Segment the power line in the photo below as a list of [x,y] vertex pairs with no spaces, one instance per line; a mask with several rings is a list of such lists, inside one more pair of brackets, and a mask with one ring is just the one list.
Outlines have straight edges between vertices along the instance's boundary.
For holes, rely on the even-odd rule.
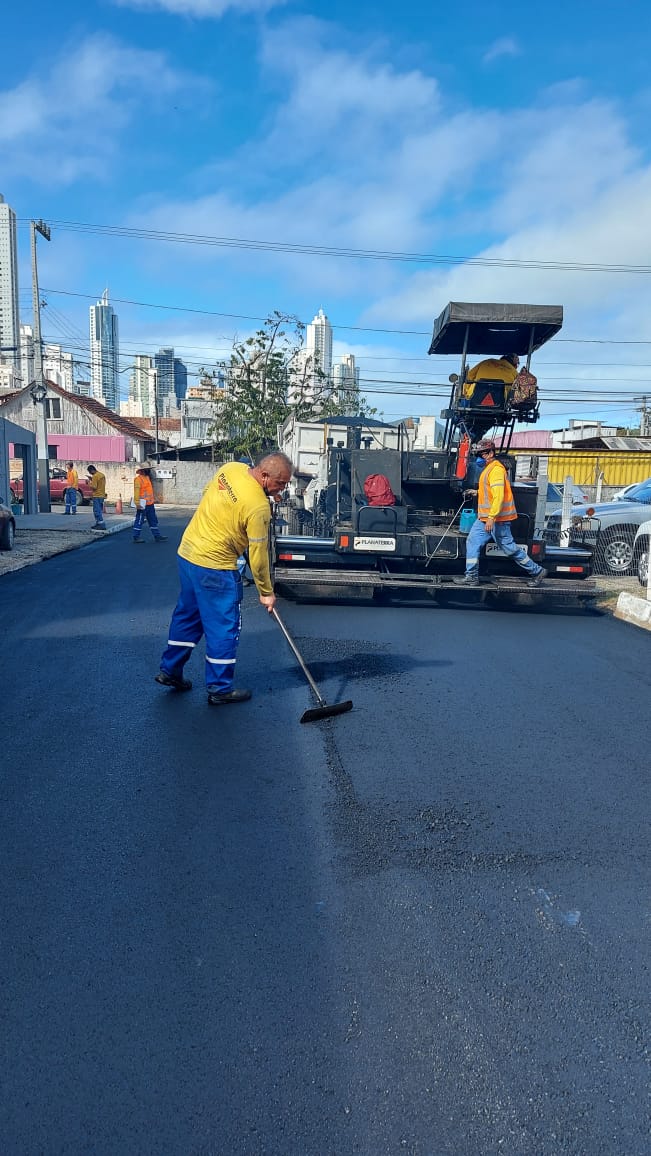
[[[113,297],[111,303],[133,305],[139,307],[164,311],[183,312],[205,316],[226,318],[234,320],[241,320],[265,323],[269,317],[234,314],[180,305],[170,305]],[[353,326],[330,322],[332,328],[348,331],[431,338],[431,331],[419,331],[357,326]],[[575,338],[554,337],[555,343],[622,345],[651,345],[651,339],[638,340]],[[101,295],[66,290],[48,289],[42,288],[42,293],[75,297],[90,300],[98,300]],[[293,314],[286,314],[291,318]],[[304,325],[308,323],[299,322]]]
[[[51,221],[51,226],[67,231],[192,245],[274,252],[288,254],[421,264],[448,265],[466,264],[475,266],[601,273],[650,274],[651,266],[613,263],[509,258],[471,257],[466,255],[432,254],[360,249],[309,244],[190,234],[155,229],[94,224],[85,222]],[[22,225],[27,219],[18,218]]]
[[[373,384],[390,386],[395,392],[400,393],[400,386],[435,389],[443,396],[448,396],[450,391],[450,383],[420,378],[414,379],[402,376],[378,376],[367,371],[360,379],[360,387],[367,388]],[[544,382],[557,382],[578,383],[586,388],[574,388],[572,396],[578,400],[583,395],[591,397],[604,395],[610,398],[614,395],[612,389],[599,390],[599,385],[603,382],[622,382],[621,376],[597,378],[595,384],[591,384],[586,378],[568,375],[557,376],[545,375]],[[127,362],[119,372],[134,367],[132,359],[140,353],[153,359],[156,352],[148,353],[140,342],[121,343],[121,348],[126,344],[134,347],[134,351],[120,356],[120,362]],[[631,395],[631,391],[641,389],[648,383],[651,391],[651,379],[635,378],[627,387],[616,395],[616,399],[624,399]],[[185,357],[184,365],[191,371],[206,368],[206,362],[211,359],[196,359]],[[68,342],[67,351],[87,353],[89,348],[85,342]],[[547,386],[539,380],[539,392],[544,396],[549,388],[552,392],[558,390],[556,386]],[[54,343],[54,337],[49,335],[44,339],[49,343]],[[634,394],[634,400],[640,395]]]

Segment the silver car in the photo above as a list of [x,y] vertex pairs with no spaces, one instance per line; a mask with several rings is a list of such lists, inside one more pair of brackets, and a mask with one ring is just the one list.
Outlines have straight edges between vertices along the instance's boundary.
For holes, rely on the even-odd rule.
[[637,572],[639,583],[645,587],[648,585],[648,578],[649,556],[651,552],[651,520],[643,523],[638,529],[635,537],[634,548],[635,558],[637,562]]
[[6,551],[13,549],[16,525],[14,516],[10,508],[0,499],[0,550]]
[[[613,576],[630,574],[635,570],[637,561],[635,541],[638,528],[650,518],[651,496],[651,479],[634,486],[628,494],[616,501],[573,507],[570,540],[573,545],[591,545],[595,551],[595,572]],[[550,517],[547,524],[546,536],[550,543],[559,543],[561,516],[559,510]]]

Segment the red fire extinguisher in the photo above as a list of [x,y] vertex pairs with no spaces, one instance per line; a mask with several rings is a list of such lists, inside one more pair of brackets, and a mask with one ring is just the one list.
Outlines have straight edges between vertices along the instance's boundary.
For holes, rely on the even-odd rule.
[[461,440],[455,472],[455,478],[462,479],[466,476],[468,459],[470,450],[470,439],[468,435],[464,434]]

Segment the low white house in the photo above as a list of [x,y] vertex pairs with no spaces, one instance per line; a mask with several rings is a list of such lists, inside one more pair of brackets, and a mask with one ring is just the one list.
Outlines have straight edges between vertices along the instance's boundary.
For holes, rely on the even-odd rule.
[[154,448],[154,436],[92,398],[68,392],[54,382],[46,381],[47,395],[44,403],[35,403],[28,387],[0,396],[0,416],[36,434],[40,418],[39,405],[45,403],[49,457],[52,461],[63,462],[67,460],[102,463],[117,462],[140,462],[146,460]]

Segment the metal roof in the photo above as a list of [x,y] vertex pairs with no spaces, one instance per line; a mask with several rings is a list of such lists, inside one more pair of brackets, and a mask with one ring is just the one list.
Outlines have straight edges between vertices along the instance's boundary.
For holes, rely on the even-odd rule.
[[611,451],[634,451],[651,452],[651,438],[618,436],[614,437],[604,436],[592,436],[594,437],[573,440],[571,445],[575,448],[592,448],[602,446]]
[[563,307],[552,305],[450,302],[435,321],[432,340],[429,350],[429,354],[462,354],[464,350],[470,355],[497,356],[509,353],[525,356],[539,348],[563,327]]

